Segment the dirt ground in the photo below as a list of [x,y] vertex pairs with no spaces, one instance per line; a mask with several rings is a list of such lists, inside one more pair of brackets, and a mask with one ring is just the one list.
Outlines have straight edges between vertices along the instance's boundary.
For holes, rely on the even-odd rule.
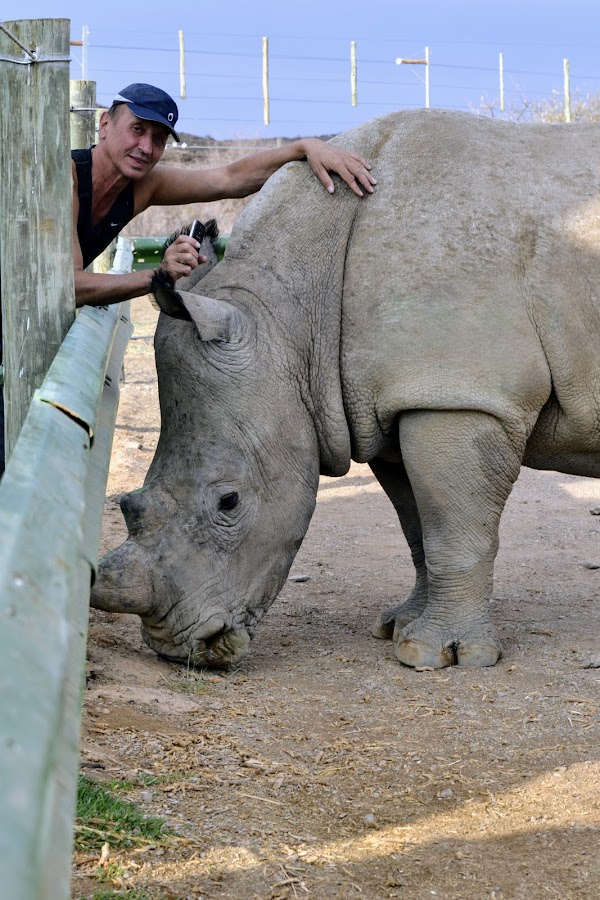
[[[127,797],[172,825],[178,835],[167,848],[150,846],[116,855],[124,871],[112,889],[146,890],[151,897],[235,900],[432,898],[600,898],[600,800],[598,639],[600,632],[600,517],[589,513],[600,505],[600,484],[590,479],[523,470],[505,511],[491,612],[504,644],[504,657],[493,669],[450,669],[416,672],[395,661],[391,644],[373,639],[369,629],[378,612],[406,594],[412,585],[412,565],[392,508],[367,466],[355,465],[344,479],[322,478],[316,514],[291,572],[309,580],[288,582],[263,623],[242,667],[232,674],[194,673],[160,659],[141,642],[138,618],[92,611],[81,759],[105,766],[92,772],[99,780],[159,775],[161,783],[133,790]],[[106,504],[104,550],[119,544],[126,534],[117,501],[122,492],[141,485],[158,439],[159,421],[152,342],[156,313],[145,299],[133,301],[134,335],[129,347]],[[76,856],[72,897],[91,898],[100,886],[95,877],[97,858]]]

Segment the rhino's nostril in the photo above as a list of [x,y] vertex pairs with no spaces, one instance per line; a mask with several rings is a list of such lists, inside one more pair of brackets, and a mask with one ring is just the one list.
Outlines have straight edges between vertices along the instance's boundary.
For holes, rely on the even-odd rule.
[[216,643],[222,640],[228,631],[231,631],[224,624],[222,628],[221,628],[209,637],[205,638],[202,642],[208,649],[212,648]]
[[229,630],[223,611],[216,611],[206,619],[201,627],[195,628],[191,636],[192,643],[212,643],[217,638],[223,635],[224,631]]

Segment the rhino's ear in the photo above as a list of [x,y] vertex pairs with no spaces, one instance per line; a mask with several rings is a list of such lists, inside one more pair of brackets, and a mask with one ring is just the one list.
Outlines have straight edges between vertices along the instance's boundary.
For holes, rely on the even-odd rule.
[[161,311],[167,315],[174,318],[189,320],[192,318],[182,302],[180,294],[174,289],[174,281],[171,275],[164,270],[159,268],[154,273],[150,285],[150,289]]
[[175,290],[173,280],[169,274],[159,269],[155,274],[151,283],[151,290],[161,310],[171,317],[192,321],[197,329],[200,339],[204,341],[221,340],[229,340],[232,336],[235,326],[239,330],[242,326],[243,314],[229,303],[200,295]]

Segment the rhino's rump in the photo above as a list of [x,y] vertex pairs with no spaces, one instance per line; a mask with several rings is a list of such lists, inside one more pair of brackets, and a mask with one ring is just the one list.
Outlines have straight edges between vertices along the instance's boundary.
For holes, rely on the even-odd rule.
[[[379,183],[377,193],[361,206],[352,231],[344,278],[341,355],[342,382],[348,419],[359,423],[354,439],[355,456],[364,460],[373,455],[399,410],[420,408],[480,409],[530,433],[541,410],[562,424],[553,434],[561,444],[586,433],[597,448],[600,375],[596,338],[600,333],[600,305],[596,288],[600,283],[600,129],[596,126],[521,126],[432,111],[429,116],[408,115],[383,118],[379,134],[369,131],[370,144],[380,148],[375,164]],[[350,144],[369,156],[358,129],[350,133]],[[393,137],[385,141],[383,131],[395,122]],[[365,400],[372,408],[369,422],[365,416]]]

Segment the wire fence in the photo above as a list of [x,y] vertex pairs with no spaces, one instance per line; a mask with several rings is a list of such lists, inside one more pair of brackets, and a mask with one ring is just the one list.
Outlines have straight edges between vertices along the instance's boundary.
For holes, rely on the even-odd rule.
[[[600,91],[600,63],[596,62],[595,48],[584,42],[562,48],[558,42],[506,42],[499,48],[488,42],[443,42],[418,44],[414,39],[390,37],[378,42],[279,35],[268,39],[268,75],[265,79],[265,37],[257,36],[188,32],[161,33],[139,29],[134,32],[105,30],[94,32],[84,29],[86,48],[80,59],[73,60],[71,76],[94,79],[98,86],[98,101],[107,106],[126,81],[153,80],[180,100],[180,129],[189,134],[216,134],[221,137],[272,136],[296,133],[335,133],[392,110],[426,106],[426,90],[430,84],[432,106],[472,111],[489,107],[502,95],[508,107],[525,96],[529,102],[555,98],[564,92],[564,61],[571,57],[570,88],[573,94]],[[398,65],[399,58],[417,59],[427,50],[428,65]],[[352,76],[351,45],[356,47],[356,73]]]

